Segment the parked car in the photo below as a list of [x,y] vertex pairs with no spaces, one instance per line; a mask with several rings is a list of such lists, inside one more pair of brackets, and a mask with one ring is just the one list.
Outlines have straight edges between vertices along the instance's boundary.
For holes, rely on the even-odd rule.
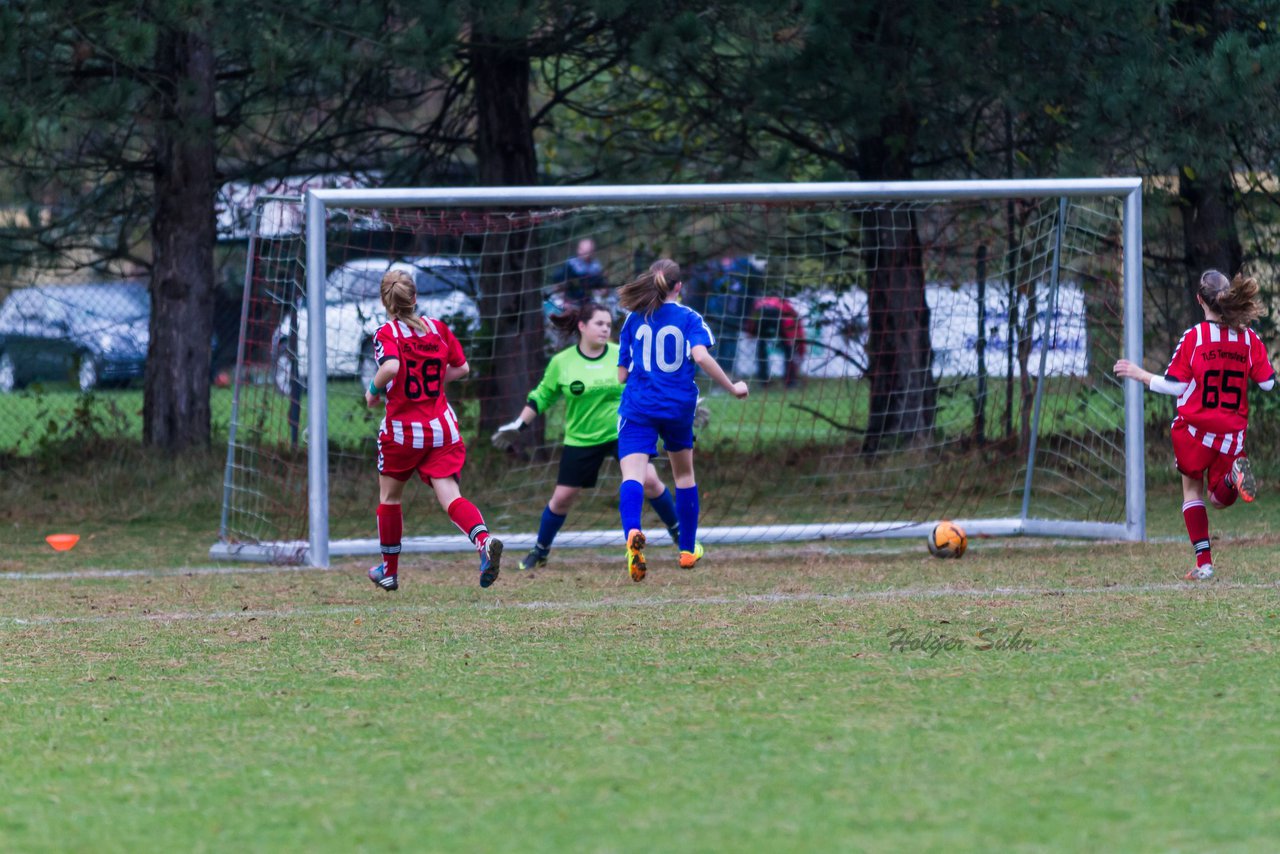
[[427,271],[448,282],[456,289],[475,299],[479,296],[478,278],[479,270],[474,259],[457,256],[439,256],[431,255],[404,258],[406,262],[422,270]]
[[0,392],[7,393],[35,381],[70,380],[83,392],[110,384],[122,384],[131,379],[143,376],[149,341],[150,297],[146,285],[138,282],[112,282],[92,285],[36,286],[13,291],[0,309]]
[[[414,276],[420,314],[444,320],[460,338],[475,329],[479,322],[474,267],[467,259],[445,256],[424,256],[410,259],[367,258],[353,259],[334,269],[326,278],[326,371],[328,377],[356,377],[366,386],[376,371],[373,353],[373,336],[386,318],[380,297],[380,285],[383,275],[390,269],[402,269]],[[289,394],[295,375],[304,387],[308,369],[308,311],[304,299],[297,308],[296,357],[291,342],[293,330],[292,318],[288,313],[273,337],[272,359],[274,383],[282,393]]]

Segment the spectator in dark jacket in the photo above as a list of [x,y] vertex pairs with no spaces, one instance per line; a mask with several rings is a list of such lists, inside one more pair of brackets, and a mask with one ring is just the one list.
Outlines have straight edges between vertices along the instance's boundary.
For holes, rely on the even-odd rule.
[[552,283],[563,297],[563,308],[570,309],[580,306],[592,299],[604,299],[608,294],[596,292],[605,292],[608,288],[601,265],[594,257],[596,247],[592,239],[584,238],[577,244],[577,254],[568,260],[552,279]]

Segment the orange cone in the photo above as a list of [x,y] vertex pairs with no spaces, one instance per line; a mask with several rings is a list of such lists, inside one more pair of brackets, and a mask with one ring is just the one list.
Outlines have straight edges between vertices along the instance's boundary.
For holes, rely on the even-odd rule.
[[57,551],[66,551],[71,549],[78,543],[79,535],[75,534],[52,534],[45,538],[51,547]]

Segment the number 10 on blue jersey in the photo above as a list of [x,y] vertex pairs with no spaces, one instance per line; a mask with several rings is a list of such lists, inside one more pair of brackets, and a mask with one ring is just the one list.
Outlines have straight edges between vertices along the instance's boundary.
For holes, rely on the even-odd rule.
[[653,370],[656,362],[657,369],[665,373],[674,373],[680,369],[685,359],[685,340],[682,330],[678,327],[669,325],[660,327],[655,334],[653,327],[648,325],[642,325],[635,331],[635,338],[639,348],[642,369],[647,372]]

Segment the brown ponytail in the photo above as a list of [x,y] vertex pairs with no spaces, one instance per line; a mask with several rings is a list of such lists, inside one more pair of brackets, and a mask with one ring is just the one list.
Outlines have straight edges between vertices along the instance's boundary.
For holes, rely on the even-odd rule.
[[1241,271],[1230,282],[1222,272],[1210,269],[1201,276],[1197,292],[1208,308],[1220,316],[1222,323],[1233,329],[1242,330],[1266,312],[1259,295],[1260,289],[1257,280]]
[[392,269],[385,273],[381,281],[380,288],[381,301],[391,319],[402,321],[419,332],[426,333],[428,329],[416,312],[416,288],[411,274],[403,270]]
[[579,334],[578,324],[591,320],[597,312],[610,313],[608,308],[595,302],[587,302],[573,306],[558,314],[552,315],[549,319],[552,325],[563,335]]
[[649,315],[666,301],[673,287],[681,281],[680,266],[670,259],[660,259],[652,264],[648,271],[633,281],[617,288],[620,306],[631,312],[642,311]]

